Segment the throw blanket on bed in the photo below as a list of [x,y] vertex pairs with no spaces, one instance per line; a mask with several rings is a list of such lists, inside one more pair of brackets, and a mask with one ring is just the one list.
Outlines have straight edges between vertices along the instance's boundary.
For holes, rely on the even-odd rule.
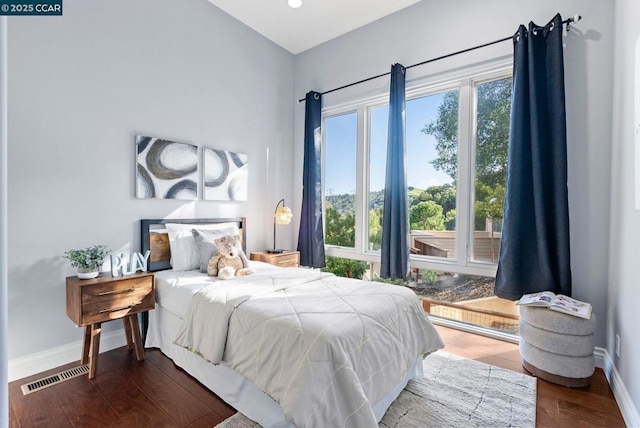
[[444,347],[440,337],[427,318],[414,293],[405,287],[343,278],[309,269],[287,268],[217,282],[204,288],[194,295],[176,344],[197,353],[212,363],[224,363],[254,383],[280,404],[284,413],[296,427],[345,426],[371,427],[377,425],[371,406],[396,386],[421,354],[427,354]]

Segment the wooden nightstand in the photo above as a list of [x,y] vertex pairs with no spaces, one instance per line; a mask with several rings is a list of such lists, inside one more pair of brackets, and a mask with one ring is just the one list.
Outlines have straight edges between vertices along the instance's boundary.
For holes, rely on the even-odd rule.
[[260,261],[281,267],[298,267],[299,265],[300,255],[298,251],[285,251],[281,253],[253,252],[249,255],[251,260]]
[[94,378],[97,370],[101,327],[101,323],[122,318],[128,349],[134,348],[138,362],[144,360],[144,351],[141,339],[137,313],[150,310],[155,308],[154,273],[143,272],[119,277],[113,277],[108,273],[101,273],[96,279],[79,279],[75,276],[66,278],[66,304],[68,317],[79,327],[85,327],[83,349],[81,364],[89,363],[89,379]]

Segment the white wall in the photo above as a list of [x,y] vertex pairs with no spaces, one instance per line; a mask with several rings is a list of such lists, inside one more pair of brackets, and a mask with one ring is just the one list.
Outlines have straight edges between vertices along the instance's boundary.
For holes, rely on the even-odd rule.
[[[613,8],[611,3],[594,0],[542,0],[536,1],[488,0],[480,2],[472,0],[424,0],[412,6],[296,56],[295,61],[295,97],[301,99],[308,90],[324,91],[358,80],[389,71],[391,63],[399,62],[406,66],[513,34],[521,23],[527,24],[531,20],[540,25],[546,24],[558,11],[565,18],[580,13],[584,18],[565,39],[565,76],[567,100],[568,154],[573,288],[575,297],[593,303],[598,322],[596,345],[604,346],[607,305],[610,168],[610,146],[613,43]],[[407,86],[417,79],[438,79],[438,72],[464,65],[512,57],[512,42],[504,43],[433,64],[410,69],[407,73]],[[381,79],[324,96],[324,107],[345,103],[346,100],[388,92],[388,78]],[[300,205],[303,146],[304,103],[295,109],[295,186],[296,208]]]
[[[634,174],[640,174],[640,164],[634,165],[634,127],[635,131],[635,151],[640,150],[640,29],[640,3],[636,0],[617,0],[615,13],[616,31],[614,80],[612,150],[610,265],[610,278],[607,329],[607,351],[613,359],[618,372],[636,409],[640,409],[640,343],[637,335],[640,322],[640,311],[638,307],[640,300],[640,211],[634,208]],[[615,334],[621,336],[620,358],[615,355]],[[634,124],[634,111],[637,119]]]
[[[139,218],[247,216],[248,220],[248,251],[271,247],[272,213],[278,198],[292,198],[293,56],[204,0],[65,0],[63,17],[10,17],[8,40],[9,56],[9,196],[8,272],[9,280],[9,359],[13,359],[80,340],[83,334],[65,315],[65,276],[74,274],[68,263],[59,257],[68,249],[104,243],[113,249],[139,249]],[[139,133],[249,154],[249,201],[240,203],[200,202],[134,199],[134,136]],[[282,230],[283,243],[292,241],[291,231]],[[120,323],[105,324],[106,332],[121,328]]]

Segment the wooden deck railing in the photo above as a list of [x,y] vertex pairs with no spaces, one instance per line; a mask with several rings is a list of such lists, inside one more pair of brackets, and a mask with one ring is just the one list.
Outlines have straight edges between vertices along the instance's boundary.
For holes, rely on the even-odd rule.
[[[455,258],[455,231],[425,231],[415,230],[411,232],[411,246],[416,249],[416,254],[445,258]],[[498,232],[474,231],[473,236],[473,259],[481,261],[496,262],[500,248],[501,233]]]
[[519,316],[514,314],[501,312],[489,309],[479,308],[463,304],[438,301],[424,298],[422,302],[424,310],[431,315],[438,316],[445,318],[494,329],[514,334],[518,334],[518,326]]
[[428,299],[424,298],[426,299],[422,299],[422,303],[423,307],[426,312],[430,313],[432,305],[449,307],[463,310],[476,313],[480,313],[486,315],[495,316],[515,320],[519,320],[519,315],[505,313],[482,308],[478,308],[457,303],[453,303],[434,300]]

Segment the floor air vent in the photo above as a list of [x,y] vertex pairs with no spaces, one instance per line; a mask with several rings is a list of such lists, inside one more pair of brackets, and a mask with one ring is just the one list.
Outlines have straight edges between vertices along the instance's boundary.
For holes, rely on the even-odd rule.
[[87,374],[89,371],[88,365],[83,365],[81,366],[72,368],[56,374],[35,381],[21,386],[22,391],[24,396],[25,395],[36,392],[45,388],[75,377]]

